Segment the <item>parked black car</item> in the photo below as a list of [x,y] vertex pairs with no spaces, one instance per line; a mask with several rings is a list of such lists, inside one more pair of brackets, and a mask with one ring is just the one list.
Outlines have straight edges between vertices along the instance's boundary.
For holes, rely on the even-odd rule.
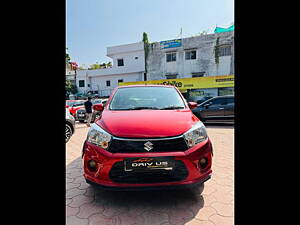
[[234,122],[234,96],[232,95],[228,95],[226,96],[220,96],[214,97],[198,105],[199,106],[191,111],[203,122]]
[[208,100],[214,97],[212,96],[207,96],[203,97],[203,98],[196,101],[198,104],[204,103],[203,102]]

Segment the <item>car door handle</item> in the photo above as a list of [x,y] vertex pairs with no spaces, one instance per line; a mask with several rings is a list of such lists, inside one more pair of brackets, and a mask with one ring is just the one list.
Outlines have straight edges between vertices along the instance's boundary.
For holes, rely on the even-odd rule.
[[223,110],[225,108],[220,108],[218,109]]

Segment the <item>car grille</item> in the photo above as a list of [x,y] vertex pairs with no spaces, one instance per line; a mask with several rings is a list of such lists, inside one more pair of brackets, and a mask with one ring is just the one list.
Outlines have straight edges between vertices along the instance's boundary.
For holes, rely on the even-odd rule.
[[185,180],[188,175],[188,172],[183,162],[179,160],[175,160],[175,165],[172,171],[163,170],[159,170],[143,172],[126,172],[124,169],[124,162],[122,161],[115,163],[110,171],[109,176],[112,181],[119,183],[140,183],[138,184],[145,183],[155,183],[172,182]]
[[86,113],[86,111],[84,110],[77,110],[76,114],[78,115],[76,116],[81,115],[85,115]]
[[[118,138],[113,137],[109,147],[108,151],[112,153],[136,153],[157,152],[173,152],[184,151],[188,149],[187,145],[182,135],[178,137],[172,138],[166,138],[152,139],[146,140],[148,139],[142,139]],[[152,143],[151,147],[152,149],[148,151],[144,148],[146,148],[145,144],[149,141]]]

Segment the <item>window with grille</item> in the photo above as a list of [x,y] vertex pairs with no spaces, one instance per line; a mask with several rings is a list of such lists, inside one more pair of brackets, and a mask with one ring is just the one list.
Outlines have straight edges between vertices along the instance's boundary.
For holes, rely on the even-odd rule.
[[124,66],[124,60],[122,59],[118,59],[117,62],[118,66]]
[[85,80],[79,80],[79,87],[85,87]]
[[231,46],[229,45],[225,45],[227,46],[220,46],[219,49],[219,56],[227,56],[231,55]]
[[192,77],[203,77],[205,73],[206,72],[193,72],[192,75]]
[[166,79],[176,79],[178,74],[168,74],[170,75],[165,75],[166,77]]
[[176,52],[171,52],[173,53],[166,53],[166,62],[171,62],[176,61]]
[[186,51],[185,54],[185,59],[188,60],[196,59],[196,50],[192,50],[190,51]]

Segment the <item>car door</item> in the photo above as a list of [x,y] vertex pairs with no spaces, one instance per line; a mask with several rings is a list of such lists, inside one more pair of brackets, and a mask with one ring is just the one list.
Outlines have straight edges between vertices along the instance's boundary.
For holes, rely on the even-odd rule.
[[227,97],[229,98],[225,98],[227,99],[226,104],[224,107],[225,114],[225,118],[232,119],[234,118],[234,97]]
[[204,119],[211,120],[218,120],[224,118],[225,113],[224,108],[224,104],[226,103],[226,99],[222,98],[215,98],[209,101],[204,104],[204,108],[202,112],[202,116]]

